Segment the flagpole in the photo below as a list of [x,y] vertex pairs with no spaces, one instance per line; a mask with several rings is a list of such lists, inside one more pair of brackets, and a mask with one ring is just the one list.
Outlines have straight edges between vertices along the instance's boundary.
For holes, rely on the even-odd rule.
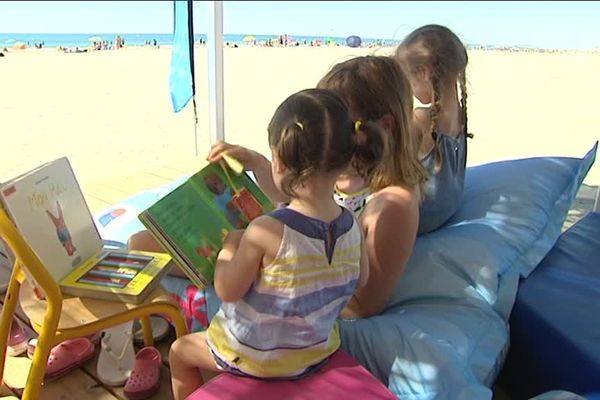
[[194,54],[195,46],[193,12],[193,0],[188,0],[187,6],[188,10],[188,40],[189,44],[190,64],[191,77],[192,93],[192,98],[194,118],[194,127],[195,155],[197,158],[199,154],[197,130],[198,124],[197,107],[195,97],[196,90],[195,89],[195,59]]
[[223,1],[213,1],[212,14],[212,26],[207,35],[208,57],[208,78],[209,100],[209,110],[210,144],[225,140],[224,133],[224,106],[223,63]]

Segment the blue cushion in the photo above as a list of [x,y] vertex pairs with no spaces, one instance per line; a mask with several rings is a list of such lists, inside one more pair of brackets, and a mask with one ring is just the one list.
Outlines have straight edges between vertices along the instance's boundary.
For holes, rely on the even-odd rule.
[[502,378],[502,387],[514,398],[527,398],[539,393],[558,389],[567,390],[589,397],[593,394],[600,396],[600,344],[598,340],[598,328],[600,324],[600,314],[596,308],[589,305],[600,304],[600,269],[598,263],[600,256],[600,213],[590,212],[561,235],[556,244],[530,276],[521,282],[510,320],[511,330],[511,348]]
[[[559,235],[562,224],[583,179],[595,159],[597,143],[584,158],[550,157],[506,161],[467,168],[464,198],[460,208],[447,224],[438,230],[418,238],[405,274],[383,314],[362,320],[341,322],[342,346],[388,386],[395,394],[404,399],[487,399],[492,397],[491,386],[503,361],[508,344],[508,315],[513,304],[520,274],[526,277],[551,248]],[[105,228],[103,238],[126,241],[128,236]],[[218,308],[218,300],[207,291],[209,314]],[[130,230],[142,228],[136,218],[122,224]],[[151,204],[138,204],[132,199],[140,211]]]
[[584,158],[550,157],[506,161],[467,168],[464,197],[459,210],[445,226],[436,231],[418,238],[404,275],[382,315],[356,321],[341,322],[342,346],[383,381],[402,399],[476,399],[493,397],[490,387],[498,373],[508,346],[508,316],[513,305],[520,275],[527,276],[551,248],[559,236],[561,227],[578,189],[595,159],[597,143]]

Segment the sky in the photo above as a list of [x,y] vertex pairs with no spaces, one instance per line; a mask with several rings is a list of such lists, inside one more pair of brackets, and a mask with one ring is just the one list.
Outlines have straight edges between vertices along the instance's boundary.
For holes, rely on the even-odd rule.
[[[401,39],[412,30],[424,24],[435,23],[445,25],[456,32],[467,44],[516,45],[535,47],[585,49],[600,47],[600,2],[550,1],[522,1],[471,2],[457,1],[293,1],[224,1],[224,34],[287,34],[299,36],[327,36],[344,37],[355,34],[365,38]],[[171,33],[173,28],[173,1],[0,1],[0,33]],[[194,1],[195,33],[206,33],[212,2]]]

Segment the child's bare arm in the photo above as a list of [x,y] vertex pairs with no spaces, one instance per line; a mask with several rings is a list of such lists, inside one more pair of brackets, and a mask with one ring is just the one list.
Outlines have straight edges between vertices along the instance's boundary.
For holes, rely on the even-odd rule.
[[244,296],[256,278],[260,268],[263,264],[263,259],[265,255],[267,241],[265,237],[271,234],[273,221],[267,217],[259,217],[252,222],[245,231],[232,231],[226,240],[218,256],[214,282],[216,293],[223,302],[232,302],[238,300]]
[[[369,256],[364,235],[361,242],[361,249],[360,270],[357,290],[363,288],[367,284],[369,277]],[[345,308],[342,310],[340,315],[342,319],[356,319],[361,318],[362,308],[355,293],[349,301]]]
[[379,314],[384,309],[404,271],[415,242],[418,225],[418,200],[414,194],[404,189],[397,187],[388,187],[375,197],[369,204],[363,213],[367,214],[360,220],[366,232],[365,238],[369,260],[369,275],[367,283],[364,287],[358,289],[355,295],[342,314],[344,318],[359,318]]
[[369,263],[368,252],[364,236],[361,241],[361,251],[360,268],[360,272],[358,284],[358,288],[364,287],[368,281],[369,277]]

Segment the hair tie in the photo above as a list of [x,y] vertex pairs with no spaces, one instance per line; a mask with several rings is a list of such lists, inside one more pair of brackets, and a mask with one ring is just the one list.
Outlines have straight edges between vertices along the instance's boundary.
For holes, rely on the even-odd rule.
[[354,126],[355,134],[357,134],[360,130],[362,125],[362,121],[358,120],[356,122],[355,120]]
[[294,123],[297,125],[302,131],[303,129],[303,124],[297,121],[297,122]]

